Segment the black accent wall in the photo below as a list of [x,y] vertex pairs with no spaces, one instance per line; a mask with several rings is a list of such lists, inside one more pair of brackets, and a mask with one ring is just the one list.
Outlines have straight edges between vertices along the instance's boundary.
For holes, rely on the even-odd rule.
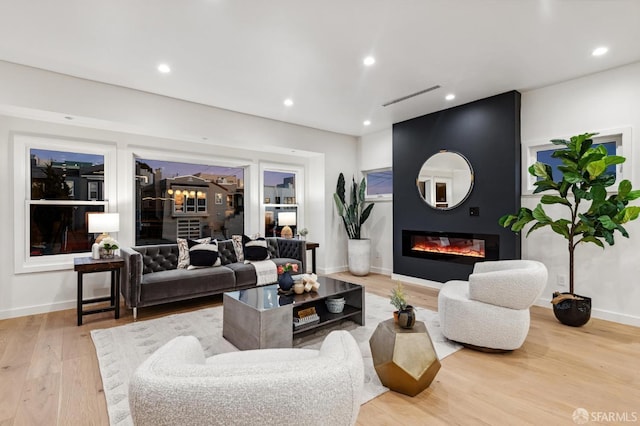
[[[394,273],[441,282],[456,279],[467,279],[474,266],[412,257],[402,256],[402,229],[431,231],[494,234],[499,235],[499,259],[520,259],[520,237],[509,230],[499,226],[498,219],[504,214],[516,212],[520,206],[521,184],[520,127],[520,92],[513,91],[395,124],[393,128],[393,195]],[[444,149],[458,152],[465,156],[473,167],[475,181],[472,193],[459,207],[451,210],[436,210],[427,205],[421,197],[416,186],[416,180],[423,163],[432,155]],[[477,208],[478,215],[470,215],[470,208]]]

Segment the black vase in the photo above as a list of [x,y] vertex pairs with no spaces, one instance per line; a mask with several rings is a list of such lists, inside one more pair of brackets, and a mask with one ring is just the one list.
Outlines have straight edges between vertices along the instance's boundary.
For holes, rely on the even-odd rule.
[[[568,299],[553,305],[554,316],[563,324],[575,327],[579,327],[585,324],[589,321],[591,312],[591,298],[574,294],[574,295],[585,300]],[[564,292],[560,294],[572,294]]]
[[285,271],[284,273],[279,276],[278,281],[279,288],[283,291],[286,292],[290,291],[294,283],[293,279],[289,271]]
[[398,315],[398,325],[402,328],[407,329],[412,329],[415,323],[415,313],[413,308],[411,305],[407,305],[405,309],[399,310]]

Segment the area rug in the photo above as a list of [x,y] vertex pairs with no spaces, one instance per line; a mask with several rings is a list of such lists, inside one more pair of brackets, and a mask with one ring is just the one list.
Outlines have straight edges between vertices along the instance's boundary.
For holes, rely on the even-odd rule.
[[[191,312],[171,315],[164,317],[110,328],[90,331],[95,346],[111,425],[125,426],[132,425],[128,402],[128,389],[129,379],[137,367],[151,354],[166,342],[179,335],[194,335],[199,339],[207,356],[239,350],[222,337],[222,305]],[[362,404],[389,390],[380,383],[373,365],[368,341],[378,323],[392,317],[393,308],[388,299],[367,293],[365,297],[366,326],[360,326],[352,322],[346,321],[336,327],[349,330],[357,341],[363,356],[365,368],[365,381]],[[425,322],[439,359],[442,359],[458,350],[461,346],[446,339],[441,332],[437,313],[423,308],[416,308],[416,319]],[[332,329],[327,328],[294,340],[294,347],[318,349],[325,337]]]

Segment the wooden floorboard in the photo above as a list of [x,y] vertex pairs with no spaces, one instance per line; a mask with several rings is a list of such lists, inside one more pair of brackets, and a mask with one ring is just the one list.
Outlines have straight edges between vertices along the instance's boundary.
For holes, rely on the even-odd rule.
[[[532,307],[530,332],[522,348],[506,354],[490,354],[464,349],[442,360],[442,368],[429,388],[413,398],[393,392],[388,392],[361,406],[357,425],[482,425],[525,424],[573,425],[572,414],[576,408],[584,408],[591,412],[615,413],[640,418],[640,328],[595,319],[579,329],[558,324],[549,308]],[[77,327],[75,309],[0,321],[0,426],[21,425],[108,425],[108,417],[98,364],[90,334],[91,329],[107,328],[132,322],[131,310],[123,309],[121,319],[115,320],[111,312],[84,317],[84,326]],[[182,303],[169,304],[140,310],[139,321],[221,304],[221,296],[215,296]],[[354,277],[346,272],[333,276],[364,285],[368,292],[387,297],[396,283],[387,276],[372,274],[365,277]],[[436,311],[438,290],[404,283],[412,304]],[[599,424],[614,424],[603,420]]]

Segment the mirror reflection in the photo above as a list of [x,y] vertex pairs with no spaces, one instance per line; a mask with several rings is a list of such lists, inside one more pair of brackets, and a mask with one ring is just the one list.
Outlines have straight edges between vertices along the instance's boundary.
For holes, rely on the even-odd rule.
[[457,152],[447,151],[443,150],[435,154],[425,161],[420,170],[417,180],[417,185],[419,193],[426,203],[433,208],[445,210],[454,208],[461,204],[470,194],[473,186],[474,177],[471,165],[467,159]]

